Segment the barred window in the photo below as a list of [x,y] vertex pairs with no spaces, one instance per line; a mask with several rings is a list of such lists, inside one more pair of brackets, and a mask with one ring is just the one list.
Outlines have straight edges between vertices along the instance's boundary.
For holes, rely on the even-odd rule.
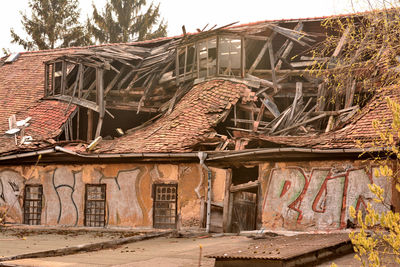
[[84,221],[85,226],[96,227],[105,227],[105,219],[106,211],[105,213],[106,193],[106,184],[86,184],[85,189],[85,223]]

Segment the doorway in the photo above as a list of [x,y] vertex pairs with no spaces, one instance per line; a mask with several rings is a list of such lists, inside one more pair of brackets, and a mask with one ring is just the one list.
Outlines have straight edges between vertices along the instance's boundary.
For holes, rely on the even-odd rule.
[[257,211],[259,187],[258,175],[259,176],[258,166],[250,167],[241,166],[237,168],[232,168],[232,183],[230,187],[230,218],[231,216],[230,225],[230,232],[238,232],[243,231],[256,230],[257,226]]

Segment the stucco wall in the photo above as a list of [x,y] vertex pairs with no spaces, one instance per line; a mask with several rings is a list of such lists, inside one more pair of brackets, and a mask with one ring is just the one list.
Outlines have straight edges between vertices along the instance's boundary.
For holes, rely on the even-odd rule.
[[[152,185],[156,183],[178,183],[178,227],[200,227],[201,199],[205,199],[207,182],[206,174],[199,164],[100,164],[96,165],[70,165],[28,166],[12,166],[0,168],[0,210],[10,210],[7,214],[7,221],[11,222],[22,223],[23,219],[23,213],[22,209],[24,184],[42,184],[44,193],[41,225],[56,225],[83,226],[84,220],[85,184],[106,184],[106,224],[111,226],[152,227],[153,223],[152,214],[153,210]],[[216,198],[222,198],[217,191]]]
[[385,177],[375,176],[374,168],[362,161],[312,161],[310,162],[291,162],[265,163],[260,166],[260,176],[263,200],[262,209],[262,225],[268,229],[291,229],[295,230],[314,229],[336,229],[345,228],[348,220],[353,221],[349,216],[349,207],[352,206],[362,211],[369,201],[378,211],[383,211],[385,207],[372,201],[373,196],[368,187],[369,183],[374,182],[386,190],[386,202],[390,203],[392,194],[391,182]]

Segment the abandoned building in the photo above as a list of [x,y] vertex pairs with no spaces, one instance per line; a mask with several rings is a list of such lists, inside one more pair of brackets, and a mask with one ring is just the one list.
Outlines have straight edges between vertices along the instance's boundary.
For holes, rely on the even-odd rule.
[[[376,135],[370,124],[374,118],[385,118],[390,125],[391,113],[383,97],[400,98],[400,90],[395,88],[377,93],[361,104],[354,100],[368,93],[353,85],[334,102],[327,101],[330,93],[324,86],[324,81],[314,76],[308,68],[317,61],[310,53],[310,47],[325,39],[326,31],[321,25],[323,17],[291,20],[265,21],[242,25],[230,25],[180,36],[133,43],[101,45],[19,53],[2,58],[0,65],[0,208],[3,222],[29,225],[197,229],[202,228],[217,232],[233,232],[258,229],[321,230],[344,229],[350,220],[349,206],[362,210],[370,202],[380,211],[386,207],[374,203],[367,184],[376,183],[385,189],[387,199],[397,211],[400,207],[399,198],[390,181],[375,174],[376,165],[359,157],[362,150],[355,142],[372,140]],[[344,41],[340,43],[329,57],[334,57],[341,51]],[[374,147],[365,147],[371,152],[376,152]]]

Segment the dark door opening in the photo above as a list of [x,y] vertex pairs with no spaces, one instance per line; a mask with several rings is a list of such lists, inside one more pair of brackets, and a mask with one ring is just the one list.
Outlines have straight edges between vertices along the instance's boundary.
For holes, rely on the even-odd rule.
[[258,175],[258,166],[249,168],[241,167],[232,169],[232,185],[230,188],[230,194],[232,206],[231,209],[231,221],[230,232],[237,232],[251,230],[255,230],[257,227],[257,217],[258,195],[259,190]]
[[177,218],[177,184],[155,184],[154,187],[153,215],[153,224],[154,228],[169,229],[176,228]]

